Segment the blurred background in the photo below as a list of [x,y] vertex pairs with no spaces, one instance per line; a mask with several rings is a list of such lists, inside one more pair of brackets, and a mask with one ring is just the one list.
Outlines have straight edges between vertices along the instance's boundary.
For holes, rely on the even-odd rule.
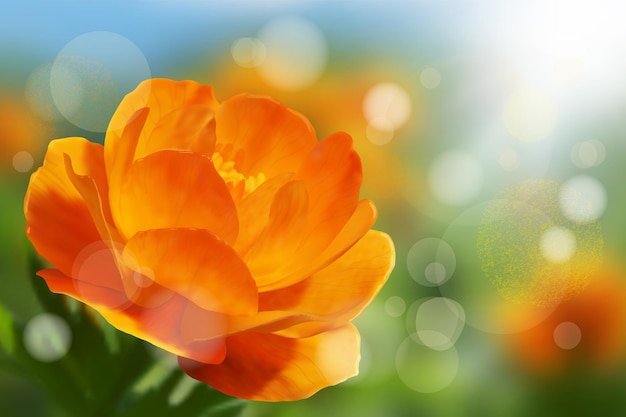
[[[536,0],[503,2],[495,0],[331,1],[302,0],[164,1],[76,1],[6,2],[0,13],[0,304],[25,323],[41,312],[28,279],[23,198],[30,175],[41,163],[50,139],[78,135],[102,143],[108,120],[122,97],[146,77],[189,79],[214,86],[219,101],[241,92],[269,94],[310,118],[320,138],[340,129],[351,134],[363,162],[363,197],[374,199],[380,214],[375,228],[391,234],[397,249],[396,269],[378,297],[356,322],[363,336],[360,376],[302,402],[278,404],[250,403],[244,417],[335,416],[626,416],[626,220],[625,166],[626,148],[626,49],[625,6],[611,0]],[[47,416],[46,399],[33,381],[0,369],[0,409],[25,411],[19,415]]]

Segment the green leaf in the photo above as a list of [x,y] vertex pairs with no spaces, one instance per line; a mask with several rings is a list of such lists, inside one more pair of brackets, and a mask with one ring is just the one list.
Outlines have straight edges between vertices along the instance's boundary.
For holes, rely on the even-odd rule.
[[16,341],[15,338],[15,333],[13,316],[0,304],[0,346],[7,354],[11,355],[14,353]]
[[[174,368],[170,373],[158,386],[137,398],[135,402],[119,416],[122,417],[139,417],[147,415],[154,417],[180,416],[201,417],[233,417],[240,416],[246,403],[242,400],[227,396],[202,383],[192,380],[178,368]],[[180,393],[182,387],[182,398],[177,398]]]
[[150,352],[156,348],[143,341],[114,328],[92,309],[64,295],[52,293],[47,287],[46,282],[35,274],[45,267],[34,251],[30,248],[28,259],[32,285],[36,296],[44,310],[63,319],[71,329],[72,341],[69,350],[63,358],[51,363],[43,363],[32,357],[22,343],[23,326],[17,325],[7,311],[0,308],[0,346],[15,353],[13,358],[19,365],[20,373],[28,375],[37,382],[53,403],[66,414],[90,417],[143,417],[147,415],[151,417],[187,416],[192,417],[232,417],[240,415],[246,402],[222,394],[204,384],[193,381],[177,366],[173,368],[162,363]]

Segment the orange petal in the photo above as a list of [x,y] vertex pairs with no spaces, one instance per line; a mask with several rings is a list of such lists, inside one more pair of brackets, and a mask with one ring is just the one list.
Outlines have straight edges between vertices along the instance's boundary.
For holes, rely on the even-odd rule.
[[207,106],[199,105],[193,105],[172,111],[161,118],[156,124],[148,139],[138,144],[134,160],[165,149],[187,150],[208,156],[213,154],[215,143],[215,123],[213,109]]
[[335,261],[355,244],[359,240],[366,234],[375,222],[377,216],[377,212],[373,203],[366,199],[359,202],[355,211],[352,216],[332,242],[327,247],[311,257],[308,262],[300,262],[289,274],[285,276],[277,283],[276,287],[280,289],[280,284],[287,283],[296,283],[307,277]]
[[87,204],[70,179],[67,174],[64,154],[68,155],[76,172],[90,177],[102,189],[106,189],[106,183],[103,162],[103,150],[101,145],[89,142],[81,138],[66,138],[50,142],[43,166],[32,175],[25,198],[24,208],[27,225],[27,235],[40,255],[45,258],[67,275],[71,274],[74,262],[79,253],[88,245],[101,239]]
[[303,238],[302,233],[305,229],[309,202],[304,184],[299,181],[291,181],[281,188],[276,194],[270,210],[268,222],[263,232],[246,258],[249,267],[256,281],[259,288],[269,285],[288,272],[294,252],[298,249],[298,245]]
[[279,310],[326,316],[347,321],[351,320],[370,302],[383,286],[390,274],[395,262],[395,254],[392,240],[384,233],[373,230],[369,232],[342,256],[325,268],[298,283],[286,288],[260,294],[259,309],[263,311]]
[[250,315],[258,311],[258,295],[255,283],[246,265],[234,250],[209,231],[200,229],[160,229],[138,232],[128,241],[123,254],[128,266],[135,270],[142,270],[147,272],[155,282],[178,293],[204,309],[232,315]]
[[254,333],[247,333],[231,336],[226,339],[227,353],[224,361],[217,365],[205,365],[183,357],[179,358],[179,363],[183,370],[192,377],[208,384],[220,391],[239,398],[263,401],[287,401],[303,399],[309,397],[321,389],[342,382],[358,373],[359,351],[360,337],[354,325],[349,324],[339,328],[307,338],[293,339],[270,334]]
[[164,150],[147,156],[134,162],[128,174],[128,181],[122,186],[119,205],[119,212],[113,212],[118,227],[128,239],[138,231],[165,228],[193,228],[206,229],[214,233],[220,238],[231,244],[235,240],[238,230],[237,212],[233,201],[224,182],[215,169],[211,161],[205,156],[189,152]]
[[296,175],[294,179],[303,181],[306,185],[309,198],[312,203],[310,209],[310,228],[316,232],[308,242],[311,248],[325,247],[338,233],[352,215],[358,203],[362,178],[361,162],[357,154],[352,147],[352,140],[349,135],[339,132],[328,137],[322,141],[312,150]]
[[236,250],[243,255],[246,253],[249,248],[259,236],[267,224],[269,218],[271,205],[277,192],[292,178],[293,174],[287,173],[269,179],[262,184],[255,190],[242,199],[237,206],[240,227],[235,246]]
[[149,112],[149,108],[143,108],[135,112],[124,129],[121,135],[120,143],[116,148],[115,160],[107,159],[108,147],[105,150],[105,166],[108,177],[110,210],[114,219],[116,218],[120,210],[121,189],[127,180],[128,172],[133,161],[138,139],[143,128],[147,120]]
[[[296,172],[301,162],[317,143],[314,129],[305,117],[270,98],[244,94],[233,97],[223,103],[215,115],[216,121],[217,150],[225,160],[236,161],[235,169],[246,176],[262,173],[268,178],[288,172]],[[235,157],[242,154],[244,158]]]
[[[330,136],[319,144],[310,154],[294,178],[305,184],[306,193],[310,202],[305,212],[299,214],[301,221],[292,229],[273,229],[270,222],[257,242],[246,255],[246,259],[258,284],[260,291],[269,291],[291,285],[307,276],[302,272],[314,272],[310,267],[318,264],[312,263],[331,243],[354,215],[359,203],[359,190],[362,176],[360,161],[352,146],[352,140],[348,135],[339,133]],[[280,206],[285,204],[276,198],[272,205]]]
[[[123,132],[127,125],[135,116],[140,109],[148,107],[150,115],[142,130],[138,135],[136,149],[133,146],[132,160],[136,159],[135,154],[143,156],[147,154],[148,143],[151,135],[161,120],[172,112],[192,106],[204,106],[214,112],[220,106],[214,96],[212,87],[202,85],[192,81],[177,81],[156,78],[144,81],[133,91],[124,98],[113,115],[106,134],[105,143],[105,156],[107,172],[111,172],[111,168],[120,151],[119,146],[123,147],[126,140],[122,140]],[[174,135],[170,137],[172,145],[167,147],[165,141],[159,141],[167,149],[171,148],[180,149],[180,136]],[[192,119],[203,126],[206,119],[198,119],[194,117]],[[196,127],[194,122],[191,127]]]
[[145,308],[135,304],[127,298],[123,291],[117,291],[70,278],[56,269],[46,269],[39,273],[45,280],[51,291],[68,295],[94,308],[112,325],[120,330],[140,338],[177,355],[182,355],[203,363],[220,363],[225,357],[225,343],[223,338],[207,338],[206,334],[220,334],[224,326],[219,314],[200,309],[182,296],[171,296],[167,301],[154,308]]

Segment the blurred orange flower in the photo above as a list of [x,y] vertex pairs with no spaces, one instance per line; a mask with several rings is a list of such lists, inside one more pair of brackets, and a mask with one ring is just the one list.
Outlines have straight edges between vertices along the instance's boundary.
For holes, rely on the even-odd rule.
[[0,91],[0,173],[15,172],[29,172],[34,158],[38,156],[43,147],[43,139],[50,134],[51,128],[48,124],[40,120],[36,116],[28,107],[24,99],[15,94]]
[[243,398],[268,401],[294,400],[308,397],[320,389],[340,382],[358,373],[359,333],[350,322],[364,309],[386,281],[394,264],[394,247],[388,235],[370,229],[376,219],[376,208],[370,200],[358,200],[362,178],[360,160],[347,133],[335,133],[319,142],[308,119],[268,97],[242,94],[220,103],[214,97],[213,88],[190,81],[176,82],[165,79],[146,80],[123,100],[109,124],[104,147],[78,137],[51,141],[42,167],[32,176],[25,200],[27,234],[37,251],[57,268],[39,271],[52,291],[69,295],[91,306],[114,326],[177,355],[183,371],[227,394]]
[[546,375],[556,374],[568,368],[589,369],[599,371],[611,369],[624,360],[626,351],[626,285],[624,273],[617,268],[606,265],[592,275],[592,281],[582,293],[561,302],[548,317],[537,326],[513,336],[514,347],[519,356],[530,369]]

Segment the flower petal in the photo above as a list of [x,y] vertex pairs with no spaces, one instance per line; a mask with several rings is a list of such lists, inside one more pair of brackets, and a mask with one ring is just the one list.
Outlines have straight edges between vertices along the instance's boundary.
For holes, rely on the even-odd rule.
[[289,287],[260,294],[260,300],[259,309],[263,311],[281,310],[296,313],[313,314],[338,320],[347,321],[353,319],[370,302],[383,286],[390,274],[395,262],[395,253],[392,241],[387,234],[371,230],[350,249],[333,263],[300,282]]
[[[120,147],[126,146],[126,140],[122,140],[123,132],[136,115],[140,109],[147,108],[150,114],[137,138],[136,147],[133,147],[132,160],[148,154],[148,149],[153,152],[157,150],[154,144],[150,145],[152,135],[159,124],[170,113],[193,106],[204,106],[212,112],[216,111],[219,105],[214,96],[212,87],[202,85],[192,81],[176,81],[158,78],[144,81],[132,92],[123,99],[112,117],[105,139],[105,159],[108,173],[112,167],[120,151]],[[208,119],[204,117],[198,117],[204,110],[198,113],[194,110],[194,114],[185,125],[193,132],[199,132],[193,128],[203,129]],[[174,135],[170,137],[171,145],[167,145],[167,141],[159,139],[158,143],[162,144],[164,149],[181,149],[181,138],[189,131],[185,130],[181,135]],[[162,126],[173,127],[172,121],[181,120],[175,116]],[[184,113],[179,113],[179,117]]]
[[273,201],[277,193],[294,175],[290,173],[280,175],[276,176],[266,181],[255,190],[245,197],[237,204],[237,208],[240,226],[235,248],[240,254],[244,255],[261,233],[266,226],[270,215],[270,209]]
[[[159,347],[178,355],[182,355],[203,363],[220,363],[225,357],[225,343],[223,338],[207,338],[206,334],[223,334],[223,320],[220,319],[221,315],[201,309],[183,297],[177,295],[168,298],[166,302],[152,308],[141,307],[127,298],[123,291],[118,291],[71,278],[56,269],[46,269],[38,273],[46,282],[51,291],[68,295],[90,306],[100,313],[110,324],[120,330],[147,341]],[[93,264],[89,269],[95,273],[99,273]]]
[[78,254],[88,245],[101,239],[100,235],[91,215],[87,204],[70,179],[67,174],[64,155],[68,156],[76,172],[90,177],[100,186],[106,190],[106,179],[103,164],[103,150],[101,145],[89,142],[82,138],[65,138],[50,142],[43,166],[32,175],[25,198],[24,208],[27,225],[27,235],[39,254],[66,274],[71,274],[74,262]]
[[127,182],[122,186],[119,203],[119,211],[113,213],[118,227],[128,239],[139,231],[166,228],[192,228],[207,229],[230,244],[234,243],[238,230],[238,220],[235,205],[224,182],[215,169],[211,161],[205,156],[189,152],[165,150],[147,156],[134,162],[131,167]]
[[159,120],[154,127],[147,140],[139,143],[135,153],[135,160],[155,152],[166,149],[187,150],[211,157],[214,150],[215,142],[215,123],[213,109],[207,106],[195,105],[172,111]]
[[216,120],[217,150],[225,160],[235,161],[235,168],[245,176],[255,175],[262,173],[268,178],[288,172],[296,172],[301,162],[317,143],[314,129],[305,117],[271,98],[244,94],[224,101],[215,116]]
[[161,229],[138,232],[129,240],[124,250],[123,256],[129,268],[146,271],[155,282],[178,293],[204,309],[231,315],[248,315],[256,313],[258,309],[258,295],[256,285],[246,265],[233,249],[209,231],[200,229]]
[[241,398],[264,401],[286,401],[307,398],[323,388],[340,383],[358,373],[359,351],[360,337],[354,325],[348,324],[339,328],[307,338],[291,339],[272,334],[254,333],[247,333],[231,336],[226,339],[227,353],[223,362],[217,365],[205,365],[183,357],[179,358],[179,363],[183,370],[194,378],[207,383],[223,393]]
[[[312,263],[331,243],[354,215],[359,203],[359,189],[362,177],[360,161],[352,146],[352,140],[348,135],[339,133],[330,136],[319,144],[309,155],[294,178],[294,183],[304,184],[303,193],[310,203],[305,207],[300,208],[297,214],[299,221],[277,223],[271,219],[256,243],[246,255],[246,260],[257,282],[260,291],[269,291],[291,285],[306,277],[305,272],[313,272],[310,267]],[[287,204],[294,204],[287,201],[293,195],[277,193],[270,212],[281,212]],[[367,227],[361,231],[366,233]]]

